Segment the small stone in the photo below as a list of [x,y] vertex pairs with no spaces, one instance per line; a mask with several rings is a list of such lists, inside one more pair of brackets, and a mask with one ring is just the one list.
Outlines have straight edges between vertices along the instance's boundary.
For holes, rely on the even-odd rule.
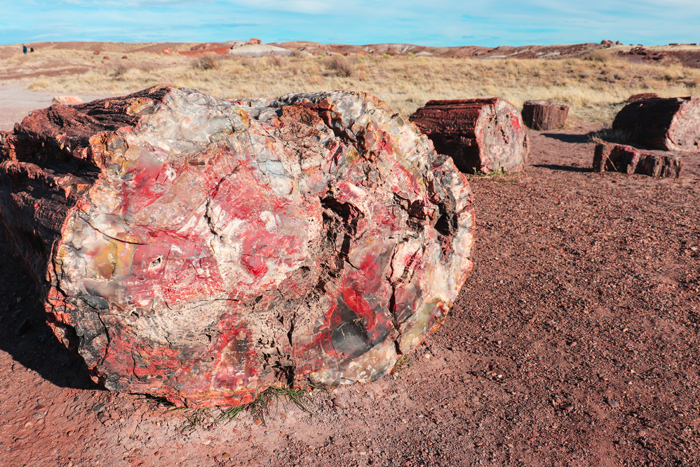
[[347,409],[348,407],[346,403],[340,399],[338,398],[334,398],[333,397],[332,402],[335,406],[340,408],[343,409]]
[[619,401],[610,398],[606,398],[606,403],[612,408],[619,408],[621,405]]

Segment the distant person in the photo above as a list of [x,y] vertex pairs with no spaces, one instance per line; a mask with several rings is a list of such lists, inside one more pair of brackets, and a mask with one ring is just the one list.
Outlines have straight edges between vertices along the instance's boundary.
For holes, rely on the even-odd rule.
[[30,53],[33,53],[34,51],[33,47],[30,48]]
[[26,45],[23,44],[22,46],[23,48],[23,53],[25,54],[27,53],[27,49]]

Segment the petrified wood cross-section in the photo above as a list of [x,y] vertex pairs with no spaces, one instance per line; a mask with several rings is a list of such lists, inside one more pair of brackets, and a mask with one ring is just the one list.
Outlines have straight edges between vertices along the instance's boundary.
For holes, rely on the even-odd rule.
[[276,100],[223,101],[192,90],[158,86],[132,95],[71,106],[58,104],[30,115],[9,134],[0,134],[0,218],[11,241],[44,291],[50,323],[61,340],[83,356],[95,379],[110,389],[164,396],[178,405],[203,406],[239,404],[251,401],[258,392],[275,383],[332,385],[370,381],[390,371],[399,354],[407,353],[445,318],[469,272],[474,219],[470,187],[449,157],[439,156],[413,125],[370,95],[346,92],[288,95]]
[[613,129],[619,131],[627,133],[627,139],[637,145],[660,150],[692,152],[700,151],[700,98],[694,97],[681,97],[677,98],[650,98],[638,100],[629,103],[619,111],[613,122]]
[[433,142],[438,153],[448,155],[453,158],[458,169],[464,172],[473,174],[480,173],[487,174],[492,171],[517,172],[522,170],[529,153],[529,141],[520,112],[511,104],[503,98],[486,98],[482,99],[448,100],[431,100],[409,117]]

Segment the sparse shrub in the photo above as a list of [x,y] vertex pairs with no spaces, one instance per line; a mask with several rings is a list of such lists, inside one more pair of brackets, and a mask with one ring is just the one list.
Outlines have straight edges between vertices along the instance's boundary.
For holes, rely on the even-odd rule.
[[344,77],[351,77],[353,74],[353,70],[352,66],[349,61],[345,56],[339,55],[333,55],[327,60],[326,65],[327,69],[333,71],[337,76]]
[[270,55],[268,58],[268,63],[273,66],[278,68],[282,66],[284,62],[283,58],[277,55]]
[[591,132],[587,135],[590,142],[597,143],[608,142],[622,144],[634,144],[638,136],[638,131],[622,130],[609,128],[605,128],[601,130]]
[[586,58],[592,61],[604,63],[612,61],[614,58],[612,52],[603,49],[599,49],[590,53]]
[[218,61],[214,55],[207,54],[200,57],[193,62],[192,67],[196,69],[203,70],[210,70],[218,68]]
[[108,73],[113,79],[118,80],[122,80],[124,75],[128,72],[129,68],[129,67],[123,64],[119,63],[110,69],[109,73]]

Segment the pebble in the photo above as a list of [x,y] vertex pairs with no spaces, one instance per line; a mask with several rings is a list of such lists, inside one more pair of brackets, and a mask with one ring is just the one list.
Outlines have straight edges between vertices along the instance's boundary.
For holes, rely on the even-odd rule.
[[606,403],[612,408],[619,408],[621,405],[619,401],[612,399],[608,399],[610,398],[606,399]]

